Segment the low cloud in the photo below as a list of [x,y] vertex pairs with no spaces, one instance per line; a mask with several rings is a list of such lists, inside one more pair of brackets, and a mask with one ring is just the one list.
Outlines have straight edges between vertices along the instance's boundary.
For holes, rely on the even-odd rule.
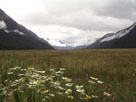
[[98,15],[102,15],[106,17],[108,16],[120,19],[125,19],[135,21],[136,19],[136,12],[135,14],[136,6],[136,0],[108,0],[110,1],[109,4],[106,5],[101,8],[102,9],[98,8],[97,7],[96,12]]
[[135,20],[136,14],[135,12],[136,8],[136,1],[134,0],[28,0],[22,0],[21,2],[17,0],[5,0],[0,0],[0,5],[4,11],[20,23],[24,25],[36,33],[41,37],[46,38],[44,39],[49,38],[56,41],[63,41],[65,40],[70,45],[75,46],[79,45],[88,44],[88,39],[91,40],[89,43],[93,42],[96,39],[109,32],[115,32],[126,27],[131,25],[136,19]]

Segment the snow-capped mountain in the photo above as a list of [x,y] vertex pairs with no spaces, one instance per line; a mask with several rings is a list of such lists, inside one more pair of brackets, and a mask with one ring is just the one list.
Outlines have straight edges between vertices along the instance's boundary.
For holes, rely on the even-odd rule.
[[[74,40],[72,43],[72,41],[58,40],[57,40],[46,38],[46,39],[49,43],[50,44],[56,49],[64,49],[64,50],[68,49],[66,50],[71,49],[83,49],[87,47],[87,45],[82,45],[74,46],[70,45],[73,44]],[[87,43],[91,43],[90,42],[90,40],[88,40]],[[88,44],[88,45],[89,45],[90,44]]]
[[125,29],[119,31],[115,33],[109,33],[104,36],[96,41],[96,42],[88,46],[87,48],[136,48],[136,22],[134,23],[129,27]]
[[0,9],[0,49],[54,49],[49,43],[41,38],[40,38],[34,33],[23,26],[19,24],[6,14],[5,13],[4,11]]
[[74,47],[70,46],[65,42],[57,40],[46,38],[46,39],[50,45],[51,44],[55,49],[74,49]]

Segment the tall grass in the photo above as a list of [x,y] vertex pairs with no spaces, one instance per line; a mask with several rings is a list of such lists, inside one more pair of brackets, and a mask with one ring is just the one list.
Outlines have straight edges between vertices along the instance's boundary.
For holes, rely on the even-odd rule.
[[[38,70],[43,70],[49,67],[52,68],[61,68],[59,67],[67,68],[65,74],[63,75],[73,79],[74,82],[82,85],[83,84],[87,87],[88,83],[87,82],[89,76],[94,76],[104,81],[104,85],[105,87],[103,91],[107,91],[111,93],[112,93],[112,101],[115,102],[135,102],[136,100],[136,86],[135,88],[136,82],[136,62],[135,64],[136,58],[136,49],[113,49],[111,50],[74,50],[64,51],[66,50],[60,51],[46,51],[42,50],[32,51],[0,51],[0,61],[1,69],[4,69],[2,73],[0,74],[3,75],[3,73],[6,79],[7,76],[4,71],[8,68],[14,67],[17,66],[21,66],[21,68],[33,67],[37,69]],[[102,87],[98,87],[96,86],[93,91],[98,95],[102,95],[101,94],[100,90],[104,88]],[[99,102],[105,102],[105,100],[96,100]],[[1,81],[5,80],[2,77]]]
[[[14,68],[10,68],[6,69],[6,77],[5,79],[5,75],[1,75],[1,79],[4,79],[3,82],[1,80],[0,89],[0,96],[1,102],[76,102],[83,102],[87,101],[90,102],[94,100],[95,99],[101,100],[105,100],[105,101],[110,99],[111,101],[112,97],[111,94],[104,90],[103,90],[102,86],[103,82],[94,77],[91,76],[88,78],[87,85],[80,85],[74,82],[73,82],[71,78],[64,77],[64,73],[65,69],[63,68],[55,69],[57,68],[52,68],[44,70],[37,70],[31,67],[27,68],[15,67]],[[97,95],[96,96],[98,90],[99,94]],[[5,69],[2,69],[2,71],[5,70]]]

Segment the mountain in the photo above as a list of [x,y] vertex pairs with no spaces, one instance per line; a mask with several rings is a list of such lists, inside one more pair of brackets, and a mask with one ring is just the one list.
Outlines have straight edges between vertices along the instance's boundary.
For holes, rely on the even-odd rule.
[[84,49],[88,46],[86,45],[74,46],[70,46],[69,43],[61,41],[58,41],[59,45],[62,45],[60,46],[55,45],[53,46],[55,49],[62,50],[63,49],[64,50],[77,49]]
[[57,40],[46,38],[47,41],[56,49],[60,50],[65,49],[63,50],[70,49],[74,49],[76,47],[69,46],[67,42],[66,44],[66,42]]
[[74,50],[79,49],[84,49],[88,46],[87,45],[83,45],[81,46],[75,46],[77,47],[71,46],[63,46],[65,47],[57,46],[52,46],[56,49],[61,50],[65,50],[76,49]]
[[41,38],[40,38],[34,33],[30,30],[29,30],[23,26],[19,24],[14,20],[6,14],[5,13],[4,11],[0,9],[0,50],[4,50],[8,49],[6,50],[17,49],[23,50],[30,49],[54,49],[48,42]]
[[66,50],[75,49],[75,47],[69,46],[64,46],[66,47],[60,46],[53,46],[55,49],[60,50]]
[[101,38],[99,39],[94,43],[88,46],[87,49],[104,48],[136,48],[136,22],[134,23],[129,27],[125,29],[119,31],[115,33],[111,33],[107,34]]
[[84,49],[88,46],[86,45],[83,45],[75,47],[75,49]]

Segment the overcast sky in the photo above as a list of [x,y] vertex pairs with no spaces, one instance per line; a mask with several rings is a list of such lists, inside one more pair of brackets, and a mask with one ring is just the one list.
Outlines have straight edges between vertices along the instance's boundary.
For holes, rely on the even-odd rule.
[[65,46],[55,41],[63,41],[68,43],[69,45],[74,46],[75,46],[87,44],[89,39],[90,43],[96,40],[95,39],[100,37],[107,33],[114,32],[120,30],[129,26],[134,22],[136,21],[136,0],[0,0],[0,8],[4,10],[5,12],[19,23],[22,24],[33,31],[38,35],[46,39],[47,38],[51,39],[50,43],[54,45]]

